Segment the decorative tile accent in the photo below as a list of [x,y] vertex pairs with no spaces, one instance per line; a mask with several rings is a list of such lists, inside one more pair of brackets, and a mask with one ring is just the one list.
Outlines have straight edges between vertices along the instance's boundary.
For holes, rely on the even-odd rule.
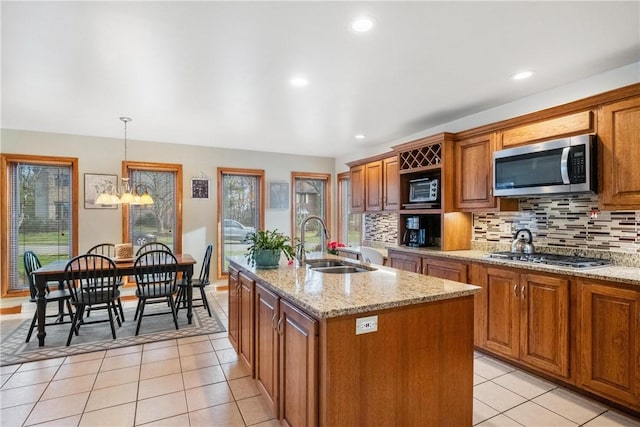
[[[597,211],[598,201],[596,195],[569,195],[565,196],[543,197],[520,199],[520,211],[514,212],[474,214],[472,243],[511,244],[515,230],[522,228],[531,229],[536,247],[583,250],[593,250],[632,254],[640,254],[640,211]],[[592,210],[596,210],[597,217],[591,216]]]
[[398,217],[396,213],[389,213],[373,214],[369,213],[364,215],[364,233],[363,240],[395,244],[397,243],[397,232]]

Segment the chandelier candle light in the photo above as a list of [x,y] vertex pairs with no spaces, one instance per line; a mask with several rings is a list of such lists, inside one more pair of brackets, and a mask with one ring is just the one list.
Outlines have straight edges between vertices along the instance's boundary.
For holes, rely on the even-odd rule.
[[[95,201],[96,204],[102,204],[106,205],[113,204],[150,205],[154,203],[153,199],[143,184],[135,184],[133,187],[133,193],[129,182],[129,178],[123,176],[122,179],[121,189],[118,191],[116,188],[110,187],[103,190]],[[124,160],[127,161],[127,123],[133,120],[128,117],[120,117],[120,119],[124,124]],[[141,195],[138,191],[138,187],[143,187],[144,190]]]

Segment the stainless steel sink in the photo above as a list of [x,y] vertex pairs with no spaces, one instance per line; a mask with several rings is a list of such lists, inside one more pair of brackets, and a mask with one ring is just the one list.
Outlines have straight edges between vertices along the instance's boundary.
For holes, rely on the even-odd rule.
[[313,260],[306,260],[305,263],[311,267],[309,268],[330,267],[343,266],[348,265],[338,260],[328,259],[317,259]]
[[344,266],[324,267],[319,267],[311,268],[315,271],[323,273],[334,274],[344,274],[364,272],[373,271],[365,268],[356,267],[352,266]]
[[363,272],[374,271],[377,269],[371,267],[355,264],[347,263],[339,260],[329,259],[318,259],[314,260],[307,260],[306,263],[309,267],[311,269],[318,272],[330,274],[346,274]]

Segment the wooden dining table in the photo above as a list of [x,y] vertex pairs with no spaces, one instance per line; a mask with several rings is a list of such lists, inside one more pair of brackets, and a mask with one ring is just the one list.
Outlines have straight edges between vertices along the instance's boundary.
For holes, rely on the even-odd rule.
[[[45,298],[47,282],[56,281],[62,285],[66,278],[65,268],[69,260],[58,260],[43,266],[32,273],[34,277],[37,290],[37,303],[38,331],[37,335],[40,347],[45,345],[46,330],[45,332],[46,300]],[[187,315],[188,323],[192,324],[192,280],[194,268],[196,261],[190,254],[174,254],[178,263],[178,271],[183,273],[187,284]],[[117,269],[116,274],[120,276],[130,276],[134,275],[134,260],[128,260],[124,262],[116,262]],[[106,269],[103,271],[107,272],[110,270]]]

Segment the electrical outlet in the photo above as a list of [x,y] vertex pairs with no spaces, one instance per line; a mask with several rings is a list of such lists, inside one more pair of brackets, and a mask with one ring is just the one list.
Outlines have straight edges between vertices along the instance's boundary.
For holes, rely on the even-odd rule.
[[356,319],[356,329],[355,333],[356,335],[373,332],[377,331],[378,323],[378,315],[374,316],[366,317]]

